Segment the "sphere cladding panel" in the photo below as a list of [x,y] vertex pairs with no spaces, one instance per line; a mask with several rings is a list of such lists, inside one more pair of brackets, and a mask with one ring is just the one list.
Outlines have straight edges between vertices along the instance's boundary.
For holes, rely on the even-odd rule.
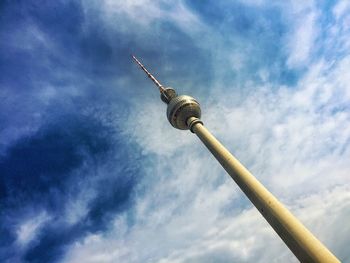
[[200,118],[201,116],[201,111],[199,103],[193,98],[189,96],[185,95],[181,95],[172,99],[168,105],[167,110],[167,117],[172,126],[178,129],[185,130],[189,129],[186,122],[188,118],[193,117]]

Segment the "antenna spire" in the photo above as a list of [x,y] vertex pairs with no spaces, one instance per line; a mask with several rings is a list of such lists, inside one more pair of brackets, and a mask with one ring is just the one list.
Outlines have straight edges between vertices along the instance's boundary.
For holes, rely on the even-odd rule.
[[164,93],[165,89],[161,83],[149,72],[137,58],[133,55],[132,56],[132,57],[134,60],[141,68],[147,75],[155,84],[158,88],[161,94]]

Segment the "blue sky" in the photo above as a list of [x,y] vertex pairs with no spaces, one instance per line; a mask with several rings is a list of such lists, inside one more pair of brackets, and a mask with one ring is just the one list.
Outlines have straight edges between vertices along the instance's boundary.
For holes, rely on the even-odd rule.
[[187,131],[174,130],[167,122],[165,115],[166,108],[152,84],[132,61],[130,56],[133,52],[162,83],[173,87],[180,93],[194,96],[201,103],[205,125],[323,242],[344,262],[349,262],[350,172],[350,5],[348,1],[210,1],[158,1],[143,0],[121,1],[104,0],[68,1],[1,1],[0,10],[0,262],[297,262],[292,254],[195,136]]

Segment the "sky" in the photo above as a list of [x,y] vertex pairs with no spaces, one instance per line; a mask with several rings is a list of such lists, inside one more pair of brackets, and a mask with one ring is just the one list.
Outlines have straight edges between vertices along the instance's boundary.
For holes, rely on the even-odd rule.
[[297,262],[295,257],[194,134],[172,128],[165,117],[166,105],[160,101],[158,91],[131,59],[131,54],[135,54],[163,85],[175,88],[178,93],[194,96],[201,104],[203,122],[212,133],[343,262],[350,262],[350,126],[350,2],[345,0],[333,1],[294,0],[286,1],[249,0],[223,1],[110,0],[20,1],[3,0],[0,6],[0,262],[9,262],[88,262]]

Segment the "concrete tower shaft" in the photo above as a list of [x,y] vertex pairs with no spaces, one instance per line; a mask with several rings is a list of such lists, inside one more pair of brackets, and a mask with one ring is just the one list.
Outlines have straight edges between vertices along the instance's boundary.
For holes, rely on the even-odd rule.
[[[340,262],[297,218],[251,174],[205,127],[200,119],[201,112],[199,103],[193,98],[187,95],[167,97],[165,94],[167,106],[167,116],[169,121],[173,127],[183,130],[188,129],[195,133],[213,155],[245,194],[275,231],[294,254],[301,262],[336,263]],[[146,73],[154,78],[134,56],[134,59]],[[165,91],[160,90],[161,94]]]

